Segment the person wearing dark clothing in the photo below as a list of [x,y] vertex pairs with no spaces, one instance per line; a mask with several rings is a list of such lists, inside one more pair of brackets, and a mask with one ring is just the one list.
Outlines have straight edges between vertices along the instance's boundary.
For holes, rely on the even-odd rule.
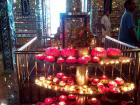
[[124,42],[128,44],[134,45],[138,45],[138,42],[135,31],[135,22],[134,24],[133,14],[136,8],[136,4],[134,0],[126,0],[124,4],[125,9],[124,14],[123,14],[121,19],[120,28],[119,37],[118,37],[120,41]]

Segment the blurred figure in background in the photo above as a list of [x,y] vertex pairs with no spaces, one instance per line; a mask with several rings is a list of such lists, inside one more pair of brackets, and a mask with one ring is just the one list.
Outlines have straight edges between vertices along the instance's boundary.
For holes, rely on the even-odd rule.
[[102,35],[102,42],[104,42],[104,39],[106,35],[110,36],[111,35],[110,31],[111,33],[111,24],[109,15],[109,11],[105,11],[104,14],[101,19]]
[[125,8],[124,14],[123,14],[121,19],[120,28],[119,37],[118,37],[120,41],[125,42],[125,43],[137,46],[138,45],[139,47],[139,45],[136,34],[135,29],[135,25],[134,21],[133,14],[136,8],[136,5],[135,0],[126,0],[124,4],[124,8]]

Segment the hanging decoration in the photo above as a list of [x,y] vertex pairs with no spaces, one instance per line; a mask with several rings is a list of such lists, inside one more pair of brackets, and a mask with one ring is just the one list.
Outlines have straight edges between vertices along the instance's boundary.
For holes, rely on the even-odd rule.
[[29,0],[21,0],[22,15],[25,16],[31,15],[30,14],[30,9]]

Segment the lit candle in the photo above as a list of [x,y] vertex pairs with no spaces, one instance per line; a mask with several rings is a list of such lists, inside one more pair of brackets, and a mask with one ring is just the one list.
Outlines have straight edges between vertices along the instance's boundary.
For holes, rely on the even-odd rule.
[[64,63],[66,61],[61,57],[60,57],[57,59],[57,63],[61,64],[59,63]]
[[106,80],[109,78],[105,75],[103,75],[102,74],[101,79]]
[[85,56],[89,54],[89,52],[88,48],[80,48],[79,50],[79,54],[80,58],[81,56]]
[[104,87],[104,85],[103,84],[99,82],[98,84],[97,82],[97,87],[100,88]]
[[92,84],[95,85],[99,82],[99,79],[96,78],[92,80]]
[[67,84],[63,81],[60,81],[59,84],[59,86],[63,86],[62,87],[66,85]]
[[108,48],[107,51],[107,56],[110,57],[116,58],[120,56],[121,54],[121,50],[116,48]]
[[66,105],[66,103],[62,101],[57,104],[59,105]]
[[106,50],[104,48],[100,47],[95,47],[97,48],[93,48],[91,52],[91,55],[94,56],[101,58],[105,57],[106,55]]
[[69,96],[68,94],[68,99],[73,100],[77,99],[76,98],[76,96],[72,94],[70,94]]
[[44,81],[45,79],[45,77],[40,77],[39,80]]
[[114,93],[119,93],[121,91],[119,89],[114,87],[115,88],[111,88],[110,91]]
[[52,99],[54,98],[46,98],[44,102],[45,102],[46,105],[48,105],[52,104],[54,100]]
[[97,99],[96,98],[92,98],[91,97],[90,102],[93,104],[97,103]]
[[96,56],[95,55],[92,59],[93,62],[98,63],[100,60],[100,58]]
[[116,87],[117,85],[117,83],[113,81],[110,81],[108,84],[109,87],[112,88]]
[[77,62],[77,59],[75,57],[71,56],[70,56],[66,59],[66,63],[73,64]]
[[85,59],[87,58],[83,56],[83,57],[78,58],[78,63],[83,64],[87,64],[89,60],[87,59]]
[[53,82],[56,83],[60,82],[59,81],[59,80],[56,76],[54,79],[53,77]]
[[64,75],[63,77],[62,75],[62,81],[67,81],[68,77]]
[[53,79],[53,78],[50,74],[47,78],[47,80],[52,81]]
[[62,72],[58,73],[57,73],[56,77],[61,79],[64,75],[64,73],[60,73]]
[[59,100],[62,101],[66,101],[67,100],[67,96],[65,95],[61,95],[60,97],[59,95]]
[[45,61],[50,62],[54,62],[55,60],[56,59],[52,56],[46,56],[45,59]]
[[124,84],[124,80],[121,78],[117,77],[115,80],[115,82],[119,85],[120,85]]

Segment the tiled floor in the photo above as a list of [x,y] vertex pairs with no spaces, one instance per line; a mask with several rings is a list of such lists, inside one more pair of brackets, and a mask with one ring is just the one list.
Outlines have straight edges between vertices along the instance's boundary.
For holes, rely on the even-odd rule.
[[18,100],[18,93],[17,89],[18,90],[17,86],[16,77],[14,73],[10,74],[6,74],[2,71],[4,71],[3,67],[2,56],[0,53],[0,105],[19,105]]

